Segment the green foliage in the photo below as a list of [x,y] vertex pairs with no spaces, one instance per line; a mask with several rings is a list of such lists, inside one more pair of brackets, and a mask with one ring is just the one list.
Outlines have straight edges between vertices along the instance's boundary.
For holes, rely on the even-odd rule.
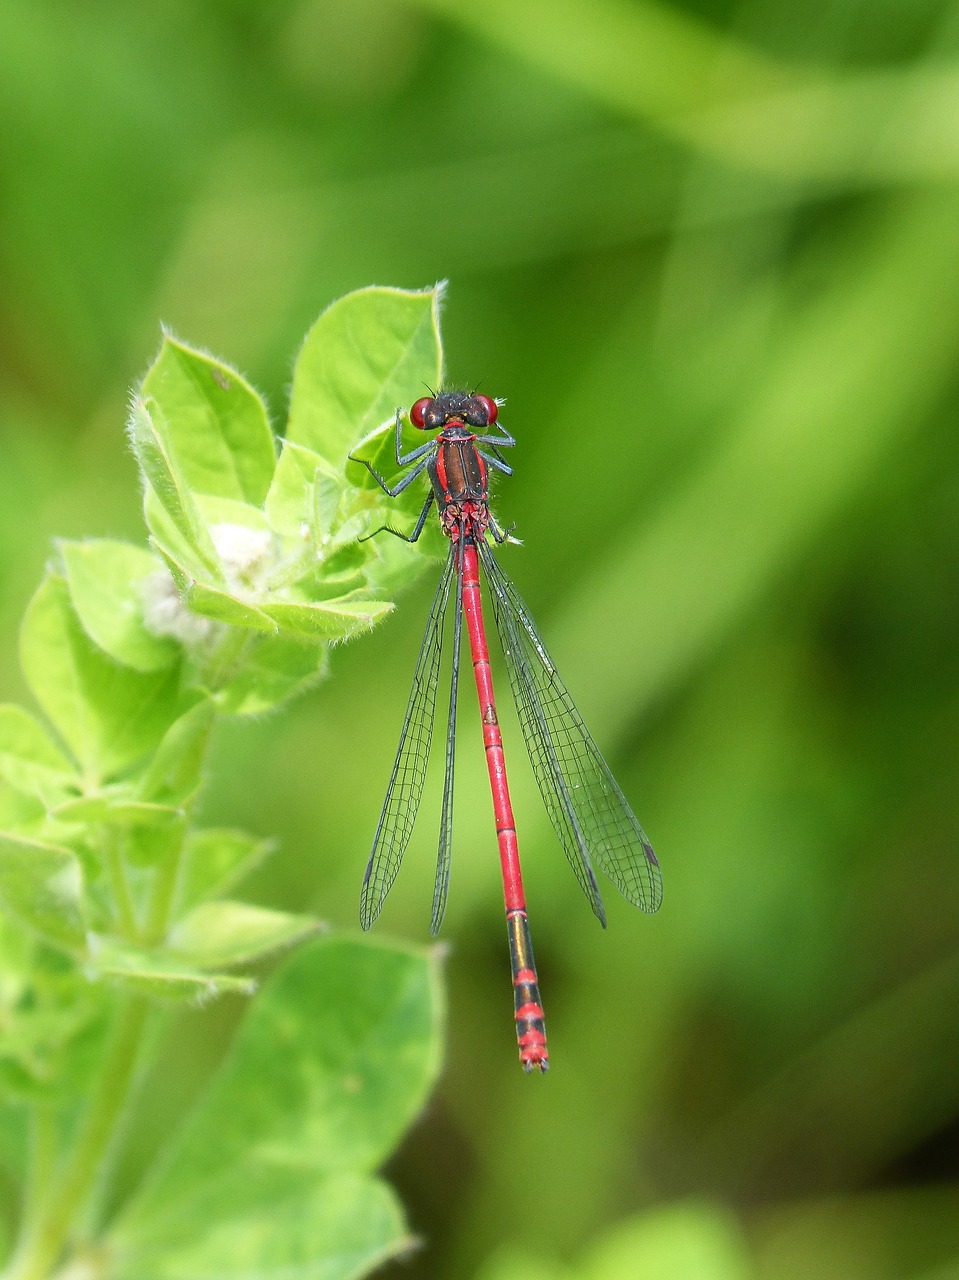
[[[266,1277],[358,1276],[408,1244],[401,1210],[390,1190],[372,1175],[421,1106],[438,1069],[438,981],[429,956],[339,939],[322,940],[281,962],[246,1018],[224,1068],[132,1202],[80,1239],[76,1227],[106,1158],[144,1058],[145,1033],[154,1009],[256,991],[256,967],[318,933],[316,918],[226,898],[273,847],[239,830],[199,828],[193,817],[211,737],[220,718],[273,707],[326,673],[328,646],[369,629],[389,612],[377,546],[356,539],[378,515],[375,498],[343,478],[344,449],[375,427],[390,430],[397,397],[419,378],[439,375],[436,294],[373,289],[343,298],[318,321],[301,353],[296,376],[295,420],[308,425],[309,445],[285,440],[279,454],[261,397],[234,370],[168,335],[132,403],[129,436],[141,470],[150,548],[105,539],[60,542],[20,630],[22,670],[50,728],[16,705],[0,706],[0,1098],[31,1109],[36,1137],[19,1242],[6,1274],[13,1280],[46,1280],[71,1250],[106,1280],[224,1273],[240,1259]],[[340,368],[346,350],[361,339],[375,354]]]
[[[165,1164],[116,1222],[109,1240],[122,1257],[118,1276],[188,1275],[201,1257],[207,1267],[221,1248],[221,1267],[235,1260],[289,1277],[312,1276],[321,1257],[331,1276],[353,1276],[405,1243],[396,1233],[403,1217],[387,1189],[368,1175],[388,1154],[423,1103],[437,1066],[433,1018],[438,995],[434,967],[423,955],[330,938],[303,950],[275,975],[252,1006],[218,1078],[181,1133]],[[281,1230],[267,1231],[269,1215],[280,1210]],[[328,1195],[337,1209],[313,1215]],[[259,1241],[253,1256],[242,1255],[252,1236]]]
[[[68,746],[24,692],[13,639],[54,537],[126,539],[148,555],[130,457],[118,431],[126,387],[152,357],[158,316],[191,342],[230,359],[267,398],[280,436],[296,351],[323,302],[368,281],[453,281],[443,323],[451,381],[503,397],[515,476],[495,476],[495,511],[524,543],[501,552],[567,684],[663,860],[668,898],[650,920],[612,902],[605,935],[582,908],[503,706],[503,731],[554,1064],[546,1081],[515,1079],[489,800],[467,679],[461,686],[449,939],[451,1062],[435,1105],[392,1164],[423,1247],[393,1271],[407,1280],[471,1280],[506,1249],[530,1277],[581,1271],[611,1234],[673,1219],[655,1261],[716,1272],[703,1217],[742,1231],[755,1280],[929,1280],[958,1270],[959,1092],[959,662],[959,394],[959,5],[956,0],[403,0],[234,0],[148,5],[8,0],[0,40],[0,642],[1,700],[33,706],[41,734],[0,714],[0,829],[77,853],[89,921],[101,937],[113,926],[101,848],[49,814],[80,799],[123,816],[143,800],[122,773],[83,793]],[[345,596],[370,575],[397,613],[367,644],[342,646],[244,629],[245,655],[197,653],[216,620],[181,610],[182,594],[148,589],[153,639],[209,667],[214,731],[202,796],[189,819],[174,911],[225,895],[348,924],[394,751],[434,571],[403,598],[395,592],[441,539],[430,519],[420,545],[351,546],[372,512],[408,530],[425,489],[383,504],[362,467],[344,466],[354,513],[341,510],[343,444],[310,442],[279,444],[272,492],[192,493],[196,529],[213,502],[234,503],[294,542],[305,519],[343,539],[309,598]],[[116,995],[78,973],[71,953],[6,920],[0,1054],[4,1090],[69,1109],[54,1082],[91,1089]],[[133,1110],[105,1213],[127,1196],[211,1068],[238,996],[199,1014],[171,1002],[171,1040]],[[431,778],[403,870],[377,930],[426,939],[439,799]],[[150,825],[103,824],[125,853],[137,909],[183,818]],[[13,1103],[0,1117],[0,1252],[15,1236],[26,1112]],[[232,592],[151,491],[151,521],[188,582]],[[386,477],[396,473],[388,430],[361,447]],[[337,674],[278,713],[222,723],[281,703],[331,670]],[[225,1268],[240,1275],[258,1240],[251,1227]],[[271,858],[237,827],[279,838]],[[343,343],[343,369],[372,356]],[[219,409],[208,396],[193,420],[207,424]],[[302,1210],[320,1222],[333,1191]],[[435,386],[435,353],[417,376]]]
[[744,1241],[733,1220],[706,1204],[680,1204],[617,1225],[594,1243],[585,1259],[570,1268],[545,1257],[505,1253],[482,1269],[479,1280],[629,1280],[649,1276],[661,1280],[754,1280],[755,1273],[749,1261]]

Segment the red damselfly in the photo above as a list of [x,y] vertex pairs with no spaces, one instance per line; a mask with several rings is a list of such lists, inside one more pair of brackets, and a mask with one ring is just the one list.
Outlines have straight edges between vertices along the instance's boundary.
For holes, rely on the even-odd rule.
[[630,902],[648,913],[658,909],[663,895],[660,868],[650,843],[576,709],[547,652],[524,602],[494,557],[486,536],[501,544],[508,539],[489,509],[489,468],[509,476],[513,472],[499,450],[517,443],[498,420],[499,404],[485,395],[456,391],[419,399],[409,411],[409,421],[418,429],[437,433],[431,441],[405,454],[402,450],[402,410],[396,414],[395,447],[397,466],[411,468],[393,487],[366,460],[360,459],[387,494],[395,498],[425,471],[432,486],[411,534],[385,527],[377,529],[413,542],[419,539],[434,501],[451,547],[431,608],[395,760],[362,887],[360,919],[364,930],[373,924],[398,873],[422,796],[434,722],[437,688],[449,598],[454,595],[452,669],[438,857],[430,931],[437,934],[445,911],[450,871],[456,707],[462,622],[465,617],[481,714],[502,873],[514,991],[515,1021],[520,1060],[526,1071],[548,1069],[547,1043],[484,626],[479,578],[482,564],[519,719],[541,795],[559,840],[595,915],[605,927],[605,912],[593,868],[595,862]]

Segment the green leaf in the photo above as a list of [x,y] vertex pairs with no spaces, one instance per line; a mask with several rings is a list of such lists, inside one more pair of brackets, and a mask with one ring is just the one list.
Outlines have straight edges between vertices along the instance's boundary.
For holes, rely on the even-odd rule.
[[270,525],[262,509],[241,500],[222,496],[197,493],[196,498],[197,509],[208,529],[219,524],[235,525],[256,531],[270,533]]
[[231,625],[274,634],[278,631],[277,623],[255,605],[242,600],[228,591],[196,580],[188,568],[178,561],[170,550],[157,542],[157,549],[164,558],[187,605],[192,612]]
[[215,704],[209,699],[203,699],[172,724],[159,744],[139,783],[139,795],[142,800],[176,806],[182,805],[192,798],[200,784],[203,763],[215,717]]
[[277,624],[266,612],[228,592],[197,582],[187,588],[185,595],[190,609],[201,615],[230,625],[273,634],[278,630]]
[[64,579],[49,570],[28,608],[21,630],[21,663],[32,692],[83,768],[89,782],[97,783],[154,749],[171,721],[182,711],[178,666],[159,672],[142,673],[112,662],[90,639],[79,623]]
[[[200,555],[193,544],[186,538],[166,510],[151,487],[146,486],[143,507],[145,521],[152,536],[151,540],[157,548],[166,548],[180,565],[184,566],[192,578],[220,583],[222,577],[218,561],[215,557],[215,549],[210,541],[206,558]],[[148,610],[148,628],[150,623]]]
[[187,839],[181,896],[184,907],[189,907],[208,897],[231,889],[258,866],[277,847],[274,841],[260,839],[240,830],[216,828],[192,831]]
[[148,551],[124,542],[105,540],[91,540],[82,542],[60,542],[59,547],[74,608],[84,628],[93,641],[112,658],[139,671],[151,671],[170,666],[180,655],[179,647],[172,639],[152,634],[145,625],[143,583],[162,569],[162,563]]
[[621,1224],[607,1234],[593,1250],[579,1273],[583,1280],[631,1280],[638,1276],[654,1276],[678,1280],[693,1276],[700,1280],[751,1280],[755,1273],[741,1232],[733,1216],[707,1204],[690,1203],[666,1207]]
[[165,332],[160,352],[144,379],[141,395],[156,402],[167,425],[167,445],[187,486],[198,493],[227,497],[261,506],[269,489],[276,462],[275,442],[264,403],[246,380],[228,365],[190,347]]
[[91,935],[87,969],[91,977],[106,978],[129,990],[145,994],[157,999],[174,1001],[187,1000],[202,1003],[219,995],[229,993],[252,994],[257,984],[251,979],[220,973],[211,973],[162,948],[151,950],[141,949],[112,938]]
[[172,1229],[160,1236],[122,1233],[113,1253],[112,1280],[217,1280],[221,1277],[255,1280],[357,1280],[411,1247],[412,1241],[405,1228],[402,1210],[392,1190],[380,1180],[348,1173],[330,1176],[304,1186],[287,1171],[274,1171],[259,1183],[260,1205],[239,1213],[229,1201],[212,1209],[204,1223],[189,1219],[189,1230]]
[[647,1277],[665,1280],[755,1280],[756,1273],[740,1228],[733,1216],[706,1202],[693,1201],[664,1207],[619,1223],[601,1236],[578,1266],[564,1266],[542,1252],[508,1246],[481,1269],[482,1280],[634,1280]]
[[307,336],[296,363],[287,436],[341,468],[352,446],[377,426],[393,418],[397,407],[407,407],[424,393],[424,383],[438,385],[442,378],[442,353],[438,327],[438,309],[442,294],[442,286],[422,291],[372,287],[353,292],[333,303],[318,319]]
[[280,551],[279,541],[262,511],[245,503],[230,499],[197,495],[197,505],[215,547],[223,581],[228,589],[242,598],[245,593],[255,598],[267,592],[270,577],[276,567]]
[[168,940],[168,950],[198,968],[229,968],[255,960],[273,951],[290,945],[317,931],[322,926],[315,918],[267,909],[239,902],[221,900],[200,904],[176,925]]
[[146,481],[179,534],[203,563],[213,570],[215,563],[215,554],[207,532],[197,512],[190,489],[180,469],[171,447],[170,429],[156,401],[135,396],[132,403],[128,430],[132,447]]
[[82,876],[79,860],[69,849],[29,839],[6,832],[0,832],[0,906],[13,917],[53,944],[75,951],[85,948],[86,935],[81,908],[82,892]]
[[110,995],[82,975],[72,958],[38,943],[20,924],[0,913],[0,970],[4,976],[0,988],[0,1093],[31,1101],[77,1093],[87,1087],[91,1070],[96,1066]]
[[139,867],[154,867],[174,856],[183,848],[187,823],[187,814],[182,810],[173,810],[174,817],[162,822],[133,826],[123,833],[123,850],[131,865]]
[[408,586],[426,571],[432,569],[436,575],[436,562],[443,560],[449,553],[449,543],[440,531],[438,521],[428,523],[417,545],[418,551],[397,539],[384,535],[376,540],[376,558],[366,565],[365,574],[370,587],[391,595]]
[[263,604],[263,611],[278,624],[283,631],[326,640],[343,640],[363,630],[371,630],[376,623],[393,610],[393,603],[381,601],[334,599],[329,601],[294,603],[280,602]]
[[[318,478],[324,480],[324,494],[336,496],[333,511],[342,491],[343,481],[326,461],[315,452],[290,440],[284,440],[271,487],[266,499],[264,510],[272,528],[281,534],[291,537],[301,537],[305,528],[318,541],[320,530],[316,527],[317,501],[315,495]],[[331,517],[324,527],[327,531],[332,523]],[[331,515],[327,506],[324,514]]]
[[51,812],[51,816],[59,821],[69,823],[100,823],[123,827],[153,826],[173,821],[181,817],[181,810],[167,805],[145,802],[132,797],[125,787],[119,794],[108,790],[88,794],[65,802],[55,807]]
[[0,830],[7,830],[37,838],[40,838],[47,821],[47,812],[46,803],[34,794],[16,789],[0,778]]
[[12,786],[25,794],[41,796],[77,783],[77,777],[74,768],[53,742],[46,730],[34,717],[15,704],[0,704],[0,775]]
[[158,1239],[169,1231],[182,1239],[201,1238],[222,1221],[264,1212],[277,1197],[270,1180],[283,1169],[307,1190],[330,1173],[370,1171],[390,1153],[423,1104],[439,1067],[440,992],[434,956],[340,937],[321,939],[287,957],[248,1011],[225,1064],[177,1138],[166,1160],[124,1213],[117,1230],[122,1246]]
[[263,636],[245,653],[242,668],[233,679],[218,688],[215,696],[218,707],[225,713],[240,715],[258,714],[309,688],[325,675],[328,664],[327,649],[315,642],[292,636]]

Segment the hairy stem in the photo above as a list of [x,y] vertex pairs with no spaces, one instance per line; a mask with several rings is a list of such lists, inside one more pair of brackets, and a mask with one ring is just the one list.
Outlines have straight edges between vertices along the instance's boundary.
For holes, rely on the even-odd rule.
[[149,1010],[149,1001],[143,996],[127,995],[122,999],[111,1043],[98,1075],[96,1084],[74,1146],[50,1194],[27,1233],[8,1273],[7,1280],[46,1280],[62,1253],[75,1218],[96,1177],[100,1162],[108,1146],[118,1119],[126,1103],[134,1075],[142,1033]]
[[119,929],[124,938],[131,941],[135,939],[137,931],[136,916],[130,892],[119,838],[118,834],[104,825],[101,829],[101,840],[106,856],[106,861]]
[[215,691],[221,689],[238,671],[246,654],[255,642],[256,636],[240,627],[230,627],[220,643],[208,660],[204,675],[208,688]]
[[29,1160],[27,1179],[24,1191],[23,1220],[25,1234],[31,1230],[40,1207],[44,1201],[55,1165],[57,1140],[56,1116],[52,1104],[40,1101],[33,1109],[30,1117]]
[[156,946],[164,940],[169,925],[182,862],[185,833],[185,827],[176,843],[156,871],[141,941],[148,946]]
[[[130,1096],[150,1005],[146,997],[126,993],[121,999],[111,1041],[98,1072],[94,1089],[71,1151],[58,1172],[53,1176],[55,1129],[46,1128],[41,1159],[39,1113],[34,1162],[37,1167],[31,1177],[30,1202],[17,1252],[2,1280],[47,1280],[63,1253],[78,1217],[94,1188]],[[155,873],[142,941],[149,946],[161,942],[167,931],[182,860],[182,839]]]

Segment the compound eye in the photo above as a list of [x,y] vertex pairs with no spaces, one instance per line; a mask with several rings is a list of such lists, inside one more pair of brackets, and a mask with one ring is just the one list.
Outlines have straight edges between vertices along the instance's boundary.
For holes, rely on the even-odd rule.
[[482,394],[478,394],[472,397],[483,406],[487,413],[487,425],[491,425],[496,422],[498,415],[498,406],[494,400]]
[[419,399],[414,403],[409,412],[409,418],[413,425],[418,429],[425,429],[426,425],[425,414],[432,401],[430,397],[424,397]]

